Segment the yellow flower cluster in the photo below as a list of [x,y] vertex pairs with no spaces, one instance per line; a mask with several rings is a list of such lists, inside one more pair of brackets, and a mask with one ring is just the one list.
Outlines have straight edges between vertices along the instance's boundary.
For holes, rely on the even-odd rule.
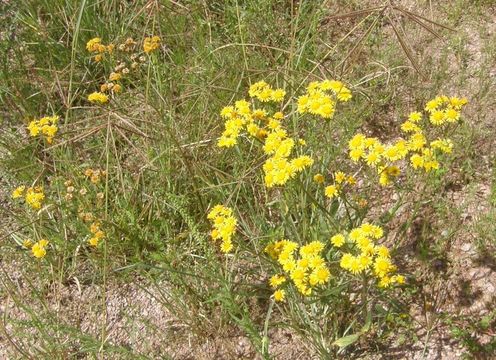
[[[127,64],[127,56],[123,58],[118,53],[117,57],[119,63],[109,75],[108,81],[100,85],[100,92],[94,92],[87,97],[90,102],[103,104],[109,102],[109,97],[105,93],[110,92],[114,94],[120,93],[122,90],[122,86],[119,82],[130,72],[129,68],[133,69],[137,69],[141,63],[147,61],[146,56],[135,53],[130,56],[130,65]],[[103,58],[105,52],[112,54],[115,46],[111,44],[107,46],[103,45],[100,38],[95,38],[88,41],[86,48],[91,53],[98,53],[94,58],[95,62],[100,62]],[[148,53],[158,48],[160,43],[160,38],[156,36],[145,38],[143,44],[144,52]],[[133,38],[127,38],[125,41],[117,46],[117,50],[127,53],[135,51],[137,43]]]
[[99,242],[105,237],[105,233],[101,230],[101,224],[98,222],[93,222],[90,227],[90,232],[91,232],[93,236],[89,239],[89,245],[94,247],[98,246]]
[[394,143],[389,145],[385,145],[376,138],[374,137],[367,137],[359,132],[348,142],[349,151],[349,155],[352,160],[356,162],[361,159],[365,161],[367,165],[375,168],[379,168],[385,164],[400,160],[406,157],[410,149],[408,141],[401,139]]
[[330,241],[333,246],[341,250],[344,248],[348,251],[343,253],[340,260],[340,267],[355,275],[361,274],[372,275],[378,278],[378,287],[388,287],[393,284],[403,284],[405,280],[403,276],[395,274],[396,268],[390,258],[390,254],[388,248],[382,245],[380,246],[375,245],[374,241],[383,237],[383,228],[369,223],[365,223],[358,227],[353,229],[347,234],[340,233],[331,237]]
[[43,188],[39,186],[26,188],[27,187],[23,185],[16,188],[12,193],[12,198],[17,199],[23,197],[26,203],[32,208],[36,210],[40,209],[43,201],[45,197],[43,190]]
[[283,185],[297,174],[313,164],[313,159],[305,154],[291,159],[290,156],[295,143],[293,139],[288,137],[286,131],[281,128],[276,128],[267,135],[263,149],[265,153],[270,156],[263,165],[263,169],[265,174],[264,180],[267,187],[272,187],[276,185]]
[[[283,270],[289,277],[299,292],[305,296],[311,295],[313,288],[326,284],[330,280],[331,274],[321,254],[326,244],[319,241],[314,241],[301,247],[295,242],[285,240],[281,240],[270,244],[265,248],[265,252],[280,264]],[[268,281],[272,288],[276,288],[286,282],[286,277],[283,275],[275,275]],[[285,291],[277,290],[274,294],[274,298],[277,302],[284,300]]]
[[[421,123],[424,116],[419,112],[411,112],[408,118],[401,126],[401,130],[410,136],[406,139],[399,139],[395,143],[387,145],[380,142],[377,138],[369,137],[359,133],[350,140],[348,145],[350,158],[356,162],[362,160],[369,166],[376,168],[380,176],[379,183],[384,186],[390,184],[392,180],[400,175],[400,168],[394,163],[410,155],[410,165],[415,169],[423,169],[427,172],[438,169],[440,165],[437,157],[437,153],[451,153],[453,146],[452,140],[439,138],[429,143]],[[432,124],[439,125],[449,122],[455,122],[460,118],[459,110],[467,103],[466,99],[462,99],[455,97],[450,98],[442,96],[429,101],[425,107],[430,114],[430,120]]]
[[100,182],[101,178],[105,176],[107,174],[105,170],[95,169],[94,169],[89,168],[84,171],[84,174],[87,178],[91,179],[90,180],[93,184],[97,184]]
[[101,92],[94,92],[89,95],[88,96],[88,101],[92,102],[93,103],[105,104],[106,103],[109,101],[109,97],[105,94]]
[[30,122],[27,128],[29,131],[30,136],[35,137],[41,135],[43,135],[48,143],[51,144],[58,130],[57,123],[60,117],[56,116],[52,116],[50,117],[43,117],[38,120],[34,120]]
[[286,94],[285,90],[281,89],[282,88],[273,89],[269,84],[264,81],[259,81],[250,86],[249,91],[249,95],[251,98],[255,98],[262,102],[274,102],[278,103],[283,101]]
[[[345,173],[341,171],[338,171],[334,173],[334,184],[326,186],[325,191],[325,195],[329,198],[331,199],[338,196],[341,190],[347,185],[351,185],[351,186],[356,184],[356,181],[354,177],[350,175],[349,176],[345,174]],[[315,181],[315,176],[314,179]]]
[[17,199],[23,196],[26,188],[26,186],[22,185],[13,190],[12,194],[12,198],[15,199]]
[[153,37],[147,37],[144,39],[143,48],[144,52],[148,54],[149,53],[159,48],[160,44],[160,37],[156,36],[151,36]]
[[233,211],[229,208],[222,205],[215,205],[206,217],[212,222],[213,228],[211,232],[211,236],[213,240],[220,240],[222,241],[220,249],[224,253],[228,253],[232,250],[233,246],[232,242],[232,238],[236,230],[237,222],[236,218],[233,215]]
[[[223,108],[220,114],[225,120],[225,128],[217,143],[218,147],[231,147],[237,144],[237,140],[244,129],[251,136],[260,140],[264,139],[263,152],[269,156],[263,166],[265,183],[268,188],[277,185],[283,185],[291,178],[313,164],[313,160],[307,155],[291,158],[292,151],[296,143],[294,139],[288,137],[287,131],[283,128],[282,123],[285,115],[281,112],[274,112],[271,117],[265,109],[257,109],[251,110],[249,101],[244,100],[235,101],[235,106],[228,106]],[[252,85],[249,90],[250,97],[264,101],[281,102],[285,95],[284,89],[273,89],[263,80]],[[304,145],[304,140],[300,138],[299,144]]]
[[352,93],[342,82],[334,80],[325,80],[320,82],[312,82],[308,85],[306,93],[298,98],[298,111],[300,114],[309,113],[314,115],[318,115],[326,119],[332,118],[334,114],[337,101],[346,102],[352,98]]
[[102,39],[97,37],[89,40],[86,45],[86,49],[91,53],[97,53],[94,57],[94,61],[99,62],[103,59],[105,53],[109,53],[110,54],[112,53],[114,49],[114,45],[111,44],[107,46],[102,43]]
[[29,249],[30,247],[32,255],[37,258],[41,258],[45,257],[46,253],[46,248],[49,244],[49,243],[46,239],[42,239],[37,242],[33,244],[31,240],[27,239],[23,241],[23,244],[24,248]]
[[[221,117],[225,119],[225,129],[218,141],[218,147],[231,147],[237,144],[237,138],[241,135],[241,131],[245,129],[248,134],[258,139],[262,139],[266,137],[269,131],[273,131],[281,128],[281,123],[284,117],[283,112],[275,112],[272,116],[268,116],[267,110],[261,109],[257,109],[251,110],[249,101],[244,100],[235,101],[235,106],[227,106],[222,109],[220,113]],[[281,89],[273,90],[265,81],[260,81],[250,86],[249,93],[249,97],[258,99],[263,102],[271,101],[274,102],[281,102],[285,95],[285,91]]]
[[460,112],[463,106],[468,102],[466,98],[451,97],[443,96],[439,96],[429,101],[426,105],[425,109],[429,114],[429,119],[432,124],[437,126],[442,125],[446,123],[453,123],[457,122],[460,118]]

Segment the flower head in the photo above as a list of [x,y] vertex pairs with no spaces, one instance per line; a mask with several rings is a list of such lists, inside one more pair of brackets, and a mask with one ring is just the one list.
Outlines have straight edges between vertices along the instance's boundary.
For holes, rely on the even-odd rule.
[[148,54],[159,48],[160,44],[160,37],[156,36],[151,36],[153,37],[147,37],[144,39],[143,48],[144,52]]
[[92,92],[88,97],[88,101],[95,103],[103,104],[107,103],[109,99],[107,95],[101,92]]
[[33,256],[40,259],[41,258],[45,257],[46,253],[46,247],[47,247],[49,243],[47,240],[43,239],[41,239],[41,240],[31,246],[31,251]]

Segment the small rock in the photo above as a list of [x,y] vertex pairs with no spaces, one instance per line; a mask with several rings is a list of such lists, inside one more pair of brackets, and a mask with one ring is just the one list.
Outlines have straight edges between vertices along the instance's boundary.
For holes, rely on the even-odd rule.
[[461,250],[465,252],[467,252],[471,250],[472,246],[472,244],[470,243],[465,243],[461,246]]

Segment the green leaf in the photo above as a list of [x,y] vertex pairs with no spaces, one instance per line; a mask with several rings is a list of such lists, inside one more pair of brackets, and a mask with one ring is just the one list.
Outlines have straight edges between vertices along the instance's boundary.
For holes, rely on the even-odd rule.
[[352,344],[358,340],[361,334],[362,333],[357,333],[359,334],[354,334],[342,337],[341,338],[334,341],[332,345],[336,345],[342,348],[346,347]]
[[360,334],[361,334],[365,333],[369,331],[372,323],[372,313],[370,310],[367,314],[366,322],[365,323],[361,330]]

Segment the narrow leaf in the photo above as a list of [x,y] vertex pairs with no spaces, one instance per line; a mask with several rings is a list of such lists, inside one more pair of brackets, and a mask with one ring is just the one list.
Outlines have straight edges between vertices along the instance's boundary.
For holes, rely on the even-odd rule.
[[335,345],[341,348],[347,347],[348,346],[352,344],[358,340],[361,334],[362,333],[357,333],[359,334],[354,334],[342,337],[333,342],[332,345]]

